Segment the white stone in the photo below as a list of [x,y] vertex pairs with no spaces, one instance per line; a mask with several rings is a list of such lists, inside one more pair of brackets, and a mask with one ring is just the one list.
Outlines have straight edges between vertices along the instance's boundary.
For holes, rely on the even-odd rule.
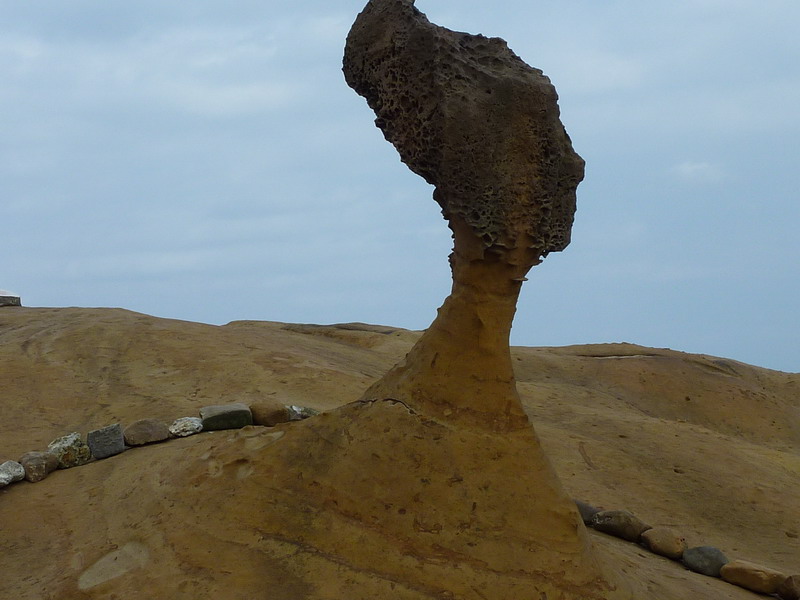
[[195,417],[182,417],[175,420],[169,428],[169,432],[176,437],[186,437],[200,432],[203,430],[202,419]]
[[11,483],[22,480],[25,475],[24,467],[19,463],[15,461],[6,461],[0,465],[0,487],[4,487]]

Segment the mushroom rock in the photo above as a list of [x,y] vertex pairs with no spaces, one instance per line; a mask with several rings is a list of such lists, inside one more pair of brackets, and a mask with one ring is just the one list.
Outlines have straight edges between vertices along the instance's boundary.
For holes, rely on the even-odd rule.
[[411,0],[372,0],[359,15],[347,38],[343,68],[347,83],[366,100],[377,115],[376,123],[410,169],[435,186],[434,197],[453,231],[454,250],[450,258],[453,277],[453,290],[429,329],[405,361],[367,393],[365,398],[398,397],[441,417],[457,413],[460,420],[502,432],[529,428],[515,391],[508,341],[519,292],[528,271],[550,252],[563,250],[570,241],[577,185],[583,178],[584,162],[575,152],[560,120],[555,88],[540,70],[528,66],[500,39],[454,32],[430,23]]
[[[558,118],[557,94],[548,79],[513,54],[502,40],[456,33],[430,23],[409,0],[371,0],[357,18],[347,38],[343,67],[347,83],[365,98],[378,115],[377,124],[408,166],[437,187],[434,194],[454,234],[453,287],[436,320],[404,359],[351,404],[290,427],[285,436],[264,451],[268,471],[251,475],[263,480],[270,514],[257,527],[267,539],[288,541],[304,550],[293,554],[291,570],[325,597],[366,596],[365,573],[410,598],[495,599],[545,597],[549,600],[624,598],[597,566],[581,517],[547,461],[517,395],[508,340],[519,292],[527,271],[549,253],[567,246],[583,166]],[[330,568],[320,569],[320,557],[328,557]],[[364,586],[347,587],[360,578]]]
[[[513,54],[502,40],[457,33],[431,24],[410,0],[371,0],[357,18],[347,39],[344,60],[345,79],[377,112],[377,123],[411,169],[436,186],[435,196],[453,232],[452,290],[431,326],[403,360],[352,403],[298,423],[277,426],[271,433],[235,434],[184,472],[180,483],[203,536],[230,540],[237,530],[258,532],[260,559],[284,594],[313,598],[380,597],[416,599],[506,600],[510,598],[546,598],[550,600],[628,599],[631,594],[615,586],[596,560],[580,515],[547,460],[517,396],[508,340],[519,292],[526,273],[546,255],[567,246],[583,166],[559,120],[556,92],[548,79]],[[233,524],[224,518],[229,500],[204,493],[201,483],[208,476],[229,482],[246,509]],[[258,452],[256,469],[243,456]]]

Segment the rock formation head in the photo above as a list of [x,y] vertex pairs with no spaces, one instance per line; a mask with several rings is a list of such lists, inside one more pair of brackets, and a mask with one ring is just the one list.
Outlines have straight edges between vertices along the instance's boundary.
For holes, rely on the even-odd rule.
[[503,254],[506,249],[527,247],[532,265],[551,252],[563,250],[568,244],[575,210],[575,191],[584,174],[584,162],[575,152],[560,120],[555,88],[543,73],[522,61],[502,39],[457,32],[432,24],[414,5],[414,0],[370,0],[355,22],[347,38],[343,68],[347,84],[364,97],[377,116],[376,123],[410,169],[435,186],[434,197],[454,230],[454,221],[465,223],[484,248]]

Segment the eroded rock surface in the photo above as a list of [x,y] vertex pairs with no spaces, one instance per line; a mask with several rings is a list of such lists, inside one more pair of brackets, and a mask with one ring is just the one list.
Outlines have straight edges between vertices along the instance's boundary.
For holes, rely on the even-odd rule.
[[173,422],[168,428],[171,435],[178,437],[185,437],[193,435],[203,431],[203,424],[202,419],[195,417],[180,417]]
[[343,69],[348,84],[367,101],[377,116],[376,123],[410,169],[436,187],[435,197],[447,219],[457,218],[468,224],[486,247],[532,247],[543,255],[567,247],[575,208],[575,187],[583,179],[584,162],[574,151],[559,117],[556,90],[544,74],[521,60],[502,39],[456,32],[434,25],[409,0],[374,0],[368,3],[348,35]]
[[73,432],[52,441],[48,446],[48,452],[56,456],[58,460],[58,468],[63,469],[82,465],[88,463],[92,457],[90,449],[83,440],[81,436],[78,432]]
[[[418,468],[407,448],[431,430],[414,425],[400,404],[375,403],[374,426],[364,432],[365,412],[350,426],[338,407],[352,401],[368,382],[403,356],[421,334],[408,331],[397,337],[356,331],[297,333],[280,323],[253,322],[220,327],[151,317],[116,309],[0,309],[0,361],[4,369],[2,437],[6,460],[46,446],[57,427],[36,415],[57,414],[59,431],[84,423],[130,423],[148,414],[168,422],[223,397],[256,400],[252,387],[281,390],[280,402],[311,405],[325,412],[317,417],[249,435],[246,429],[177,439],[55,475],[38,485],[13,484],[0,492],[0,520],[5,551],[0,557],[0,599],[33,600],[88,597],[217,599],[230,597],[232,580],[241,597],[316,598],[431,600],[431,594],[419,587],[421,568],[440,591],[464,587],[464,561],[443,559],[441,536],[460,538],[458,515],[439,517],[429,507],[419,521],[442,525],[440,535],[418,533],[431,541],[424,560],[414,560],[404,522],[391,520],[383,546],[359,543],[358,526],[374,540],[384,528],[386,507],[373,501],[369,511],[350,512],[359,497],[371,495],[378,474],[413,469],[420,474],[413,488],[391,500],[396,511],[415,498],[439,500],[446,489],[475,491],[477,519],[489,524],[487,498],[506,504],[520,532],[527,522],[542,528],[551,520],[544,504],[531,522],[533,492],[509,496],[498,484],[483,491],[470,480],[449,485],[454,465],[445,457],[438,466],[422,451]],[[664,350],[601,345],[566,348],[514,348],[514,364],[525,409],[542,421],[537,433],[571,495],[607,507],[625,507],[655,523],[675,523],[693,544],[710,542],[764,565],[796,575],[800,548],[793,516],[800,513],[800,463],[796,433],[783,427],[797,411],[800,377],[736,363],[738,376],[703,367],[716,358]],[[703,577],[620,539],[589,531],[596,556],[610,572],[621,573],[634,588],[633,598],[668,600],[755,600],[752,592],[718,579]],[[91,582],[81,574],[107,554],[137,541],[148,545],[148,563],[87,591],[78,588]],[[714,414],[738,396],[759,392],[733,413],[741,433],[719,434],[704,413],[685,412],[685,394]],[[335,467],[324,490],[311,485],[305,463],[311,454],[327,457]],[[492,471],[498,463],[486,452],[475,452],[459,463],[477,476]],[[329,435],[337,429],[375,438],[359,451],[365,463],[347,457],[347,434]],[[96,386],[122,362],[128,375],[120,387]],[[496,533],[497,556],[507,556],[520,539]],[[390,572],[376,556],[404,556],[406,570]],[[584,468],[575,443],[581,438],[597,468]],[[523,584],[515,591],[501,598],[541,599]],[[475,562],[468,564],[471,581],[504,578],[492,572],[482,577]],[[315,551],[346,546],[349,539],[359,557]],[[152,377],[155,363],[175,374],[175,379]],[[781,597],[800,599],[800,577]],[[313,545],[299,525],[315,522]],[[459,515],[471,513],[472,504],[454,503]],[[333,499],[341,502],[348,497],[347,510],[337,511]],[[667,467],[692,465],[680,476]],[[291,532],[295,537],[283,538],[269,532]],[[641,372],[649,373],[646,385],[639,385]],[[485,600],[474,590],[464,598]],[[198,386],[204,399],[191,398]],[[641,445],[630,451],[637,434]],[[77,359],[97,355],[96,362]]]
[[[368,488],[399,498],[417,514],[439,514],[438,506],[456,506],[470,498],[459,517],[428,519],[397,519],[398,531],[418,553],[456,557],[459,564],[481,565],[471,591],[453,588],[436,590],[454,597],[495,598],[522,597],[509,575],[525,579],[523,595],[562,599],[609,597],[613,589],[596,565],[577,508],[562,489],[520,404],[510,357],[509,337],[519,291],[528,271],[550,252],[567,246],[575,208],[575,190],[583,175],[583,165],[560,122],[555,89],[542,72],[527,65],[499,39],[456,32],[431,24],[410,0],[371,0],[356,20],[347,38],[343,68],[348,85],[365,98],[377,116],[376,123],[410,169],[437,187],[434,194],[453,233],[454,249],[450,259],[454,285],[436,319],[404,359],[362,394],[361,402],[372,407],[400,406],[417,420],[422,430],[437,435],[433,447],[425,447],[426,434],[401,439],[396,465],[417,465],[424,455],[438,468],[457,463],[472,452],[489,459],[455,474],[434,501],[423,493],[432,479],[422,475],[423,488],[409,499],[409,485],[401,484],[399,469],[389,470]],[[532,491],[519,514],[506,513],[501,501],[479,526],[475,521],[487,488],[513,496],[522,485]],[[367,450],[377,442],[360,435],[343,452],[342,461]],[[512,549],[486,551],[494,535],[515,539]],[[316,423],[326,439],[337,434],[327,419]],[[431,535],[436,536],[438,551],[424,550]],[[360,499],[362,507],[377,499],[370,495]],[[547,527],[516,527],[546,521]],[[388,419],[382,428],[387,432],[396,424]],[[348,512],[362,512],[356,504]],[[484,566],[499,577],[489,576]]]

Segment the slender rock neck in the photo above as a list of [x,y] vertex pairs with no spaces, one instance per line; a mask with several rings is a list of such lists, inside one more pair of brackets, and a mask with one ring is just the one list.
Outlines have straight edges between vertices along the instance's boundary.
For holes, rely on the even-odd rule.
[[364,393],[364,399],[380,399],[393,398],[405,402],[412,408],[434,418],[452,421],[497,432],[507,432],[530,427],[517,394],[509,347],[509,337],[518,297],[525,274],[539,259],[531,260],[534,252],[526,250],[513,250],[501,253],[484,250],[481,243],[465,224],[451,220],[455,242],[451,262],[453,277],[452,291],[438,312],[438,316],[402,362]]

